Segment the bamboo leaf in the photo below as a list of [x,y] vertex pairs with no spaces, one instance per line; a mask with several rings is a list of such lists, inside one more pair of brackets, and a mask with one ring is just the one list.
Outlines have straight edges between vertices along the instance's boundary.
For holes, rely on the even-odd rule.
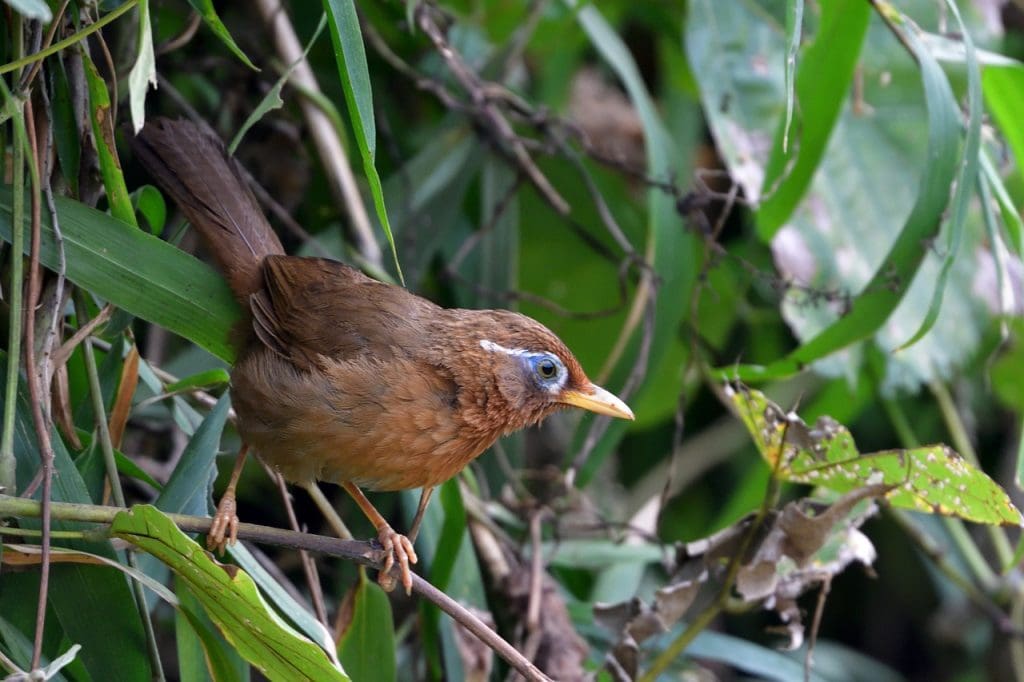
[[139,505],[117,515],[111,527],[112,534],[157,557],[188,585],[218,628],[243,657],[271,679],[349,680],[338,662],[330,660],[324,650],[292,629],[265,603],[252,579],[236,567],[218,563],[200,546],[177,528],[173,522],[151,505]]
[[371,87],[365,51],[358,17],[353,0],[324,0],[324,7],[330,19],[329,23],[335,55],[350,117],[377,215],[390,247],[399,279],[404,285],[404,279],[386,209],[382,184],[375,165],[376,133]]
[[[73,200],[57,197],[56,204],[64,242],[68,279],[133,315],[163,327],[188,339],[229,363],[235,354],[229,342],[229,331],[240,312],[225,282],[213,269],[173,246],[141,230]],[[43,211],[42,224],[41,261],[45,267],[55,270],[60,262],[48,213]],[[0,185],[0,238],[10,243],[12,223],[11,189]]]

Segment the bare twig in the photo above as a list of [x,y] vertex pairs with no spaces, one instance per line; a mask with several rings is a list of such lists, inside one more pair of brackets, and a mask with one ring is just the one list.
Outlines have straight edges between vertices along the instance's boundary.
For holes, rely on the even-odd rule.
[[[299,550],[299,554],[303,567],[316,617],[325,627],[329,628],[325,603],[322,589],[317,574],[315,566],[309,553],[305,550]],[[270,471],[277,486],[292,529],[297,532],[304,532],[304,529],[300,528],[286,481],[277,471]]]
[[435,20],[435,8],[424,2],[416,8],[416,19],[419,26],[429,38],[455,78],[466,92],[478,114],[478,119],[495,137],[501,145],[501,150],[511,155],[515,162],[530,180],[544,199],[561,215],[567,215],[570,211],[570,205],[554,188],[533,161],[519,137],[498,106],[492,101],[477,74],[467,65],[458,52],[451,47]]
[[41,237],[41,209],[38,166],[39,151],[35,131],[35,125],[31,100],[25,103],[25,129],[30,153],[28,166],[32,184],[31,199],[31,241],[27,296],[24,308],[24,355],[32,418],[40,448],[42,478],[41,513],[42,520],[40,581],[32,655],[31,670],[38,669],[40,662],[48,598],[48,584],[50,564],[51,497],[53,452],[49,426],[43,414],[42,405],[49,400],[43,395],[45,389],[40,385],[35,356],[35,307],[40,295],[42,277],[39,260]]

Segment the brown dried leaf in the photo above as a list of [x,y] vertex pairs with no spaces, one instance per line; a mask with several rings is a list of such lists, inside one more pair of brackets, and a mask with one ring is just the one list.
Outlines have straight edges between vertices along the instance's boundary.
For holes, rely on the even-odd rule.
[[123,365],[121,379],[109,420],[109,429],[111,441],[115,448],[120,448],[127,422],[131,411],[132,401],[138,382],[139,354],[137,348],[133,343]]

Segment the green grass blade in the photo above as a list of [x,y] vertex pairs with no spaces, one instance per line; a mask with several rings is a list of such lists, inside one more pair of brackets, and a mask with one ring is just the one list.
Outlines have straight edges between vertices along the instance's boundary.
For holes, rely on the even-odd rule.
[[198,12],[209,29],[247,66],[259,72],[259,70],[249,59],[236,43],[228,30],[219,17],[214,7],[212,0],[188,0],[190,5]]
[[87,52],[83,50],[82,54],[90,101],[89,111],[93,135],[96,142],[98,160],[105,190],[111,213],[115,217],[134,226],[138,226],[117,153],[114,132],[112,103],[105,83]]
[[795,93],[794,78],[796,67],[796,57],[801,43],[804,8],[804,0],[791,0],[786,7],[786,19],[787,49],[784,70],[785,76],[786,110],[782,133],[782,152],[787,154],[789,147],[789,138],[793,115]]
[[324,0],[324,7],[329,17],[331,36],[347,106],[377,215],[389,244],[399,279],[404,285],[404,279],[398,257],[397,250],[387,214],[381,181],[375,165],[376,133],[371,87],[364,45],[355,6],[353,0]]

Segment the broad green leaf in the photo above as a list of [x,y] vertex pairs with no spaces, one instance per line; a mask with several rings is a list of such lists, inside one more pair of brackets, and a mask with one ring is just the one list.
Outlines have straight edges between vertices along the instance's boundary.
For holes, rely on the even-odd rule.
[[339,647],[339,656],[347,671],[355,680],[371,680],[387,682],[397,679],[395,630],[390,601],[386,593],[375,583],[367,579],[364,572],[360,572],[360,577],[353,589],[354,593],[346,598],[345,606],[351,609],[351,619],[340,636]]
[[279,581],[264,568],[258,559],[252,555],[243,543],[237,543],[228,548],[229,555],[255,582],[263,594],[277,609],[279,614],[283,615],[295,625],[300,631],[327,651],[334,651],[335,647],[331,633],[316,618],[311,611],[310,607],[297,601]]
[[1024,162],[1024,128],[1020,125],[1024,112],[1024,66],[997,68],[986,68],[983,73],[982,82],[984,97],[987,108],[1017,161],[1018,171]]
[[256,585],[246,573],[234,567],[216,562],[205,550],[177,528],[172,521],[150,505],[140,505],[117,515],[111,527],[112,534],[159,558],[188,585],[227,640],[251,663],[272,679],[349,680],[338,663],[330,660],[324,650],[288,626],[263,600]]
[[[768,240],[783,226],[804,196],[825,152],[827,144],[845,103],[867,30],[871,9],[869,4],[855,0],[839,0],[822,4],[820,24],[813,43],[803,56],[796,77],[798,108],[798,124],[793,132],[792,154],[788,152],[785,144],[789,126],[791,92],[786,92],[786,115],[779,128],[766,166],[762,192],[766,194],[756,214],[759,235]],[[785,59],[786,79],[796,49],[790,37]],[[790,32],[790,14],[792,7],[800,3],[788,2],[786,32]],[[704,103],[713,107],[714,99],[706,98]],[[799,41],[800,31],[796,30],[795,39]]]
[[[68,279],[133,315],[163,327],[188,339],[229,363],[235,354],[229,343],[229,330],[241,313],[225,282],[215,271],[192,256],[141,230],[73,200],[55,197],[64,243]],[[41,261],[45,267],[56,269],[59,261],[48,212],[44,211],[42,217]],[[12,209],[10,188],[0,185],[0,239],[10,242]]]
[[[819,371],[853,378],[862,360],[861,340],[870,339],[889,352],[917,330],[931,299],[939,263],[926,246],[939,235],[959,163],[960,113],[945,74],[921,43],[919,29],[902,19],[897,28],[919,63],[909,60],[904,45],[882,26],[869,31],[863,62],[868,99],[852,103],[835,129],[806,200],[772,242],[776,260],[785,277],[810,288],[810,292],[790,290],[782,310],[803,344],[789,355],[766,366],[723,367],[719,376],[762,380],[792,375],[813,362]],[[736,103],[721,111],[708,111],[726,131],[733,125],[733,137],[751,144],[727,160],[755,180],[761,164],[754,144],[772,110],[781,113],[781,56],[776,69],[767,69],[746,86],[736,73],[714,68],[716,64],[736,65],[743,57],[772,60],[772,55],[781,53],[783,43],[770,23],[740,3],[705,3],[704,8],[716,12],[714,26],[696,25],[687,28],[704,48],[690,53],[701,84],[725,81],[732,87],[723,91]],[[937,326],[910,352],[889,357],[884,388],[909,387],[947,373],[979,343],[980,302],[970,295],[971,264],[963,258],[954,269],[958,296],[947,296]],[[923,85],[928,141],[923,149],[920,115],[907,113],[917,102],[886,99],[879,74],[885,72],[907,89],[918,79]],[[739,116],[751,110],[743,101],[748,90],[761,97],[756,115]],[[907,192],[891,192],[893,186],[905,187],[921,176],[915,205]],[[701,40],[702,26],[712,33]],[[746,40],[733,39],[746,30]]]
[[212,0],[188,0],[190,5],[199,13],[205,23],[224,44],[247,66],[256,71],[260,71],[249,59],[238,46],[215,10]]
[[175,611],[175,630],[180,680],[198,680],[209,679],[215,682],[241,682],[249,679],[248,667],[238,654],[219,634],[203,610],[200,603],[184,580],[176,579],[175,590],[182,608]]
[[736,384],[725,387],[735,409],[751,434],[759,451],[777,477],[785,481],[821,486],[841,493],[869,485],[885,485],[893,487],[885,496],[892,506],[928,513],[948,515],[983,524],[1024,525],[1024,520],[1003,489],[983,472],[967,462],[949,447],[941,444],[922,447],[860,454],[847,428],[828,417],[820,417],[813,426],[808,426],[795,414],[786,412],[766,398],[761,392]]
[[323,5],[328,16],[332,42],[347,106],[377,215],[391,249],[396,271],[400,281],[405,284],[385,204],[382,184],[375,165],[376,133],[371,87],[365,51],[358,17],[353,0],[323,0]]
[[91,125],[104,186],[111,213],[114,217],[132,225],[137,226],[134,212],[121,168],[116,146],[112,104],[105,82],[87,52],[83,50],[82,56],[89,95],[89,109]]
[[129,93],[130,111],[134,132],[138,133],[143,127],[145,119],[145,101],[147,92],[150,86],[157,88],[157,78],[153,45],[152,29],[150,19],[149,0],[140,0],[138,6],[139,16],[136,60],[129,74]]

